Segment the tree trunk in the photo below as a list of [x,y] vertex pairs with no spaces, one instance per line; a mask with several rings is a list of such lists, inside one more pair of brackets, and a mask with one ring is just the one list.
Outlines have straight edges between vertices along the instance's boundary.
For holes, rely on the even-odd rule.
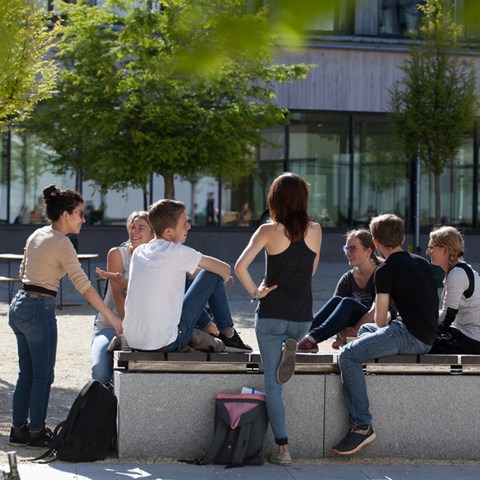
[[195,189],[196,183],[195,181],[191,181],[190,200],[191,207],[190,208],[190,217],[194,225],[198,223],[196,218],[197,214],[197,210],[195,207]]
[[441,223],[441,200],[440,179],[440,173],[435,173],[434,175],[434,179],[435,201],[435,224],[438,225]]
[[75,179],[75,189],[78,193],[83,194],[83,170],[80,166],[76,172]]
[[174,175],[173,173],[168,173],[170,174],[162,174],[162,175],[164,179],[164,198],[171,199],[175,199]]

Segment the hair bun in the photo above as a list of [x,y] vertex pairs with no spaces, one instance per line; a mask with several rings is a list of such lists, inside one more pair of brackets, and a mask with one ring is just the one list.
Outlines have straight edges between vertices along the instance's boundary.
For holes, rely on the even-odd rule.
[[57,187],[53,184],[52,184],[48,186],[43,190],[43,196],[45,200],[48,200],[53,197],[59,194],[59,191]]

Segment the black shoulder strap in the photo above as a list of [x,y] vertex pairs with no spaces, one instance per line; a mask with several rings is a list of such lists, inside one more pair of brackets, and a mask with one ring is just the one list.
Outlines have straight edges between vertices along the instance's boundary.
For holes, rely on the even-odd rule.
[[52,439],[49,449],[43,454],[30,460],[40,463],[50,463],[56,460],[56,451],[58,447],[61,443],[65,436],[66,432],[66,427],[67,423],[66,420],[59,423],[56,427],[53,433]]
[[47,451],[42,455],[38,457],[31,459],[31,461],[43,464],[51,463],[57,460],[56,453],[52,450],[54,449],[50,449]]
[[472,268],[467,264],[463,262],[459,262],[452,268],[458,267],[463,269],[467,275],[469,282],[469,286],[464,292],[465,299],[466,298],[470,298],[473,294],[475,289],[475,285],[474,274]]
[[103,293],[102,299],[105,299],[106,295],[108,289],[109,281],[110,280],[106,279],[105,285]]
[[240,429],[237,441],[237,443],[232,460],[231,465],[236,467],[243,466],[246,453],[251,432],[252,422],[249,422],[244,424],[239,427]]
[[206,453],[203,458],[199,462],[199,464],[204,465],[211,464],[214,460],[221,448],[225,441],[230,430],[228,426],[223,422],[219,422],[217,425],[214,436],[210,445]]

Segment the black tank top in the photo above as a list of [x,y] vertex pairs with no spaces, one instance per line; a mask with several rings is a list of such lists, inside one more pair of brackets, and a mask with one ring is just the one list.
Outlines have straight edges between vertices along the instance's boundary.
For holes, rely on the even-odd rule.
[[275,318],[299,322],[311,322],[313,318],[312,293],[311,289],[313,265],[316,254],[305,243],[304,239],[290,244],[288,248],[279,254],[275,255],[266,254],[266,279],[267,285],[279,285],[276,289],[260,300],[257,312],[259,318]]

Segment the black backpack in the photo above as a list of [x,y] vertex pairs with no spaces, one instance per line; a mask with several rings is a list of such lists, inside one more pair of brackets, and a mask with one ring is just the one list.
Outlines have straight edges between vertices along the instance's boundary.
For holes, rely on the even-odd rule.
[[47,459],[46,463],[58,459],[71,462],[89,462],[99,460],[103,460],[114,447],[116,440],[116,427],[117,399],[109,388],[95,380],[91,380],[86,383],[73,403],[66,420],[58,424],[54,431],[49,450],[35,460]]
[[204,464],[219,464],[234,467],[246,465],[263,465],[263,451],[264,439],[268,426],[268,418],[265,405],[264,395],[248,394],[221,394],[216,394],[215,409],[214,438],[205,456],[197,463]]

